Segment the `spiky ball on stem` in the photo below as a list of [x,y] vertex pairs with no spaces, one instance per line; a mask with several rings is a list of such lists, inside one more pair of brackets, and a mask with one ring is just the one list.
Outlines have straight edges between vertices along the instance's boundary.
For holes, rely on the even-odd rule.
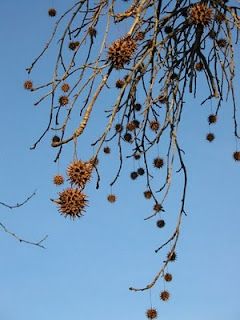
[[93,168],[93,165],[91,161],[87,162],[84,162],[80,160],[75,160],[77,161],[74,161],[68,166],[67,171],[69,178],[71,184],[74,184],[81,188],[84,188],[87,182],[90,180]]
[[169,300],[170,296],[170,293],[166,290],[162,291],[160,294],[160,298],[162,301],[166,301]]
[[148,309],[146,312],[146,317],[149,319],[156,319],[158,314],[156,309],[150,308],[152,309]]

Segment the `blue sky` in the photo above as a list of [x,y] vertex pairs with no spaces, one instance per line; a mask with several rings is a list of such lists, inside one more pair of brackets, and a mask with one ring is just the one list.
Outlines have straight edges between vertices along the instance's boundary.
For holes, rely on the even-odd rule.
[[[37,195],[23,207],[13,211],[1,206],[0,221],[24,238],[35,241],[47,234],[46,250],[21,244],[5,233],[0,233],[1,262],[0,267],[0,320],[96,319],[103,320],[138,320],[145,319],[145,311],[150,305],[150,293],[129,293],[128,286],[144,286],[157,272],[162,260],[161,254],[157,255],[153,252],[171,232],[177,208],[176,194],[180,185],[175,184],[169,196],[166,215],[167,226],[164,230],[156,229],[154,221],[144,222],[143,218],[150,212],[151,206],[142,196],[142,181],[131,182],[128,177],[128,169],[124,170],[118,185],[114,189],[119,199],[113,206],[106,201],[111,178],[109,168],[114,167],[115,159],[113,154],[101,158],[102,182],[100,190],[96,191],[93,183],[87,188],[90,204],[84,217],[74,222],[63,218],[49,199],[56,196],[56,188],[52,183],[52,178],[57,169],[54,160],[54,151],[50,149],[51,133],[37,149],[31,152],[29,148],[47,122],[47,104],[37,108],[33,106],[34,97],[22,88],[26,76],[25,69],[42,47],[50,33],[53,22],[47,15],[48,8],[55,5],[59,12],[66,7],[65,1],[43,1],[39,2],[8,0],[1,3],[0,35],[1,39],[1,115],[0,138],[1,148],[0,159],[1,193],[0,200],[12,204],[19,202],[37,188]],[[180,319],[189,320],[236,320],[240,319],[239,298],[240,277],[238,272],[240,259],[239,246],[239,191],[240,165],[232,160],[232,153],[235,149],[232,125],[231,102],[225,103],[214,131],[217,138],[211,145],[204,140],[208,129],[207,118],[211,107],[200,107],[199,102],[187,97],[180,134],[186,155],[189,180],[186,206],[188,215],[184,220],[177,252],[179,259],[168,268],[175,280],[166,288],[172,293],[168,303],[160,303],[159,294],[163,287],[162,280],[151,290],[152,302],[159,312],[159,319],[170,320]],[[40,78],[49,72],[49,65],[42,65],[34,74],[34,79]],[[73,155],[69,148],[61,162],[62,172]],[[88,147],[82,142],[83,149]]]

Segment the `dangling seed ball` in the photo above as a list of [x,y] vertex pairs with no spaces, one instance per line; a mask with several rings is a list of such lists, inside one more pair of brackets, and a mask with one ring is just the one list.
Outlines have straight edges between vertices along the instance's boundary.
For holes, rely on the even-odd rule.
[[84,188],[86,184],[91,178],[92,171],[93,169],[93,165],[90,161],[88,162],[84,162],[80,160],[76,160],[71,163],[70,164],[67,169],[67,173],[71,184],[74,184],[81,188]]
[[225,21],[225,16],[222,12],[218,12],[215,19],[216,19],[216,21],[220,24]]
[[207,6],[207,4],[199,2],[192,6],[190,8],[188,11],[188,20],[190,24],[198,25],[200,24],[204,26],[205,26],[209,25],[213,18],[213,12],[211,8]]
[[210,35],[208,36],[212,39],[215,39],[217,34],[214,30],[210,30],[208,35]]
[[142,41],[145,37],[145,33],[140,31],[140,32],[137,33],[135,37],[135,41]]
[[149,319],[156,319],[158,314],[156,309],[150,308],[152,309],[148,309],[146,312],[146,317]]
[[126,127],[128,129],[126,130],[132,131],[136,129],[136,126],[134,122],[132,121],[128,123]]
[[67,96],[62,96],[59,98],[59,102],[60,106],[64,106],[68,104],[69,100]]
[[138,173],[134,171],[135,172],[131,172],[130,176],[132,180],[134,180],[138,177]]
[[140,103],[136,103],[135,105],[134,103],[134,107],[133,105],[134,110],[139,111],[141,110],[142,106]]
[[116,195],[112,194],[109,194],[107,198],[107,200],[111,203],[117,202],[116,201]]
[[77,49],[80,44],[78,41],[74,41],[76,42],[70,42],[69,45],[69,49],[74,51],[75,50]]
[[208,120],[209,124],[213,124],[217,122],[217,116],[213,114],[212,114],[208,116]]
[[57,12],[56,13],[56,9],[54,8],[50,8],[48,11],[48,15],[51,17],[55,17]]
[[116,124],[115,127],[116,132],[120,133],[123,129],[122,125],[120,124]]
[[173,261],[172,262],[176,260],[177,256],[175,252],[173,251],[174,252],[170,252],[167,254],[167,258],[169,261]]
[[174,29],[170,26],[166,26],[164,29],[164,31],[166,34],[170,34],[173,30]]
[[162,158],[158,157],[154,159],[153,163],[154,167],[159,169],[163,167],[164,165],[164,160]]
[[172,274],[168,273],[167,272],[164,276],[165,281],[167,282],[171,282],[173,277],[172,278]]
[[55,175],[53,179],[53,183],[56,185],[62,185],[64,183],[64,179],[62,175]]
[[195,68],[197,72],[198,70],[199,72],[203,70],[203,63],[201,62],[199,62],[195,64]]
[[217,43],[220,48],[225,48],[227,46],[227,42],[226,39],[222,39],[224,38],[217,40]]
[[206,140],[210,142],[211,142],[215,139],[215,135],[212,133],[208,133],[206,137]]
[[240,151],[236,151],[233,153],[233,157],[235,161],[240,161]]
[[143,168],[139,168],[137,171],[137,172],[140,176],[144,175],[145,171]]
[[155,203],[154,207],[153,205],[153,209],[156,213],[157,212],[163,211],[163,208],[161,204],[157,203]]
[[130,133],[126,133],[124,136],[124,140],[127,142],[131,142],[132,136]]
[[68,216],[73,219],[82,216],[84,211],[87,204],[86,194],[82,193],[79,189],[75,189],[69,188],[59,193],[59,199],[55,201],[59,206],[59,212],[66,217]]
[[60,142],[60,138],[56,135],[54,135],[52,139],[52,144]]
[[63,92],[68,92],[70,89],[70,87],[68,83],[63,83],[65,84],[62,84],[61,88]]
[[159,228],[163,228],[165,225],[165,221],[163,220],[158,220],[156,223],[157,227]]
[[117,80],[115,86],[116,84],[116,88],[121,89],[124,85],[125,82],[123,81],[125,80],[119,79]]
[[33,88],[33,84],[32,81],[28,80],[24,82],[24,88],[27,90],[31,90]]
[[139,153],[135,153],[134,155],[134,159],[137,160],[138,160],[142,157],[141,156]]
[[106,148],[105,146],[103,150],[105,154],[110,154],[111,150],[110,147],[107,146]]
[[170,296],[170,293],[167,291],[165,290],[160,293],[160,298],[162,301],[166,301],[169,300]]
[[144,190],[144,197],[147,199],[151,199],[152,195],[152,192],[150,190],[146,190],[145,192]]
[[89,30],[89,36],[90,34],[91,38],[96,38],[97,32],[97,30],[93,27],[89,27],[88,32]]
[[154,120],[150,122],[150,129],[155,132],[157,132],[158,131],[160,126],[158,121]]

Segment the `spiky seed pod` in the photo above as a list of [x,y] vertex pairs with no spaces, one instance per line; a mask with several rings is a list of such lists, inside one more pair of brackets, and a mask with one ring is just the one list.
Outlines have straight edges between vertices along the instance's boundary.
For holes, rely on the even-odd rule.
[[200,72],[201,71],[203,70],[203,63],[201,62],[199,62],[195,64],[195,70]]
[[157,203],[155,203],[154,207],[153,205],[153,209],[156,213],[157,212],[163,211],[163,208],[161,204]]
[[240,161],[240,151],[236,151],[233,153],[233,157],[235,161]]
[[165,281],[167,282],[171,282],[173,277],[172,278],[172,274],[168,273],[167,272],[164,276]]
[[142,41],[145,37],[145,33],[140,31],[140,32],[137,33],[135,37],[135,41]]
[[208,36],[212,39],[215,39],[217,34],[216,33],[214,30],[210,30],[208,35],[210,35]]
[[207,6],[207,4],[200,2],[190,7],[190,8],[188,11],[188,22],[191,24],[198,25],[200,24],[204,26],[208,26],[213,19],[213,12],[211,8]]
[[152,309],[148,309],[146,312],[146,317],[149,319],[156,319],[158,314],[156,309],[150,308]]
[[136,128],[139,128],[140,124],[141,123],[137,120],[135,119],[132,121]]
[[157,132],[159,129],[160,125],[158,121],[154,120],[150,122],[150,129],[155,132]]
[[33,82],[30,80],[26,80],[24,83],[24,89],[29,90],[31,90],[33,87]]
[[167,291],[165,290],[160,293],[160,298],[162,301],[166,301],[169,300],[170,296],[170,293]]
[[97,30],[93,27],[89,27],[88,32],[89,30],[89,36],[90,34],[91,38],[96,38],[97,32]]
[[163,220],[158,220],[156,223],[157,227],[159,228],[163,228],[165,225],[165,221]]
[[134,171],[132,172],[131,172],[130,176],[132,180],[134,180],[138,177],[138,173]]
[[53,179],[53,183],[56,185],[62,185],[64,183],[64,179],[62,175],[55,175]]
[[130,36],[128,35],[124,37],[117,40],[110,45],[108,52],[108,59],[112,64],[112,66],[116,69],[121,69],[125,66],[124,65],[129,63],[136,49],[136,41]]
[[64,92],[68,92],[70,89],[70,87],[68,83],[63,83],[61,87],[61,90]]
[[209,124],[213,124],[217,122],[217,116],[213,114],[212,114],[208,116],[208,120]]
[[142,105],[139,103],[137,103],[133,105],[134,110],[139,111],[142,109]]
[[150,190],[146,190],[145,192],[144,190],[144,197],[147,199],[151,199],[152,195],[152,192]]
[[110,154],[111,150],[110,147],[107,146],[106,148],[105,146],[103,150],[105,154]]
[[59,137],[56,135],[54,135],[52,139],[52,143],[56,143],[60,142],[60,137]]
[[69,100],[67,96],[62,96],[59,98],[59,102],[60,106],[64,106],[68,104]]
[[159,169],[163,167],[164,165],[164,160],[162,158],[158,157],[154,159],[153,163],[154,167]]
[[107,200],[111,203],[117,202],[116,201],[116,195],[112,194],[109,194],[107,198]]
[[217,13],[215,18],[218,23],[220,24],[225,21],[225,17],[226,19],[225,14],[221,13],[223,12],[219,12]]
[[56,9],[54,8],[50,8],[48,11],[48,15],[51,17],[55,17],[57,12],[56,13]]
[[217,43],[220,48],[225,48],[227,46],[227,42],[226,39],[222,38],[220,39],[219,40],[218,38]]
[[78,41],[73,41],[69,43],[69,49],[74,51],[75,50],[77,49],[80,44]]
[[172,253],[171,251],[167,254],[167,258],[169,261],[173,261],[172,262],[176,260],[177,256],[174,250]]
[[120,89],[124,86],[125,82],[124,80],[120,79],[117,80],[115,86],[116,84],[116,88]]
[[76,160],[71,163],[70,164],[67,169],[67,173],[69,177],[69,180],[71,184],[74,184],[81,188],[84,188],[87,182],[90,180],[93,168],[93,164],[89,161],[90,162],[84,162],[80,160]]
[[130,133],[126,133],[124,136],[124,140],[128,142],[131,142],[132,136]]
[[136,126],[134,122],[132,121],[128,123],[126,127],[128,129],[126,130],[132,131],[136,129]]
[[134,159],[137,160],[139,160],[141,158],[141,154],[139,153],[135,153],[134,155]]
[[171,80],[177,80],[178,79],[178,75],[176,73],[172,73],[171,78]]
[[84,211],[87,204],[87,202],[86,195],[83,193],[78,189],[69,188],[59,193],[59,199],[55,201],[59,206],[59,212],[66,217],[68,216],[73,219],[82,216]]
[[170,26],[166,26],[164,29],[164,31],[166,34],[170,34],[173,30],[174,29]]
[[122,133],[123,128],[121,124],[116,124],[115,127],[116,132],[120,133],[121,131]]
[[208,133],[206,136],[206,140],[210,142],[211,142],[215,139],[215,135],[212,133]]
[[137,172],[140,176],[144,175],[145,171],[143,168],[138,168]]

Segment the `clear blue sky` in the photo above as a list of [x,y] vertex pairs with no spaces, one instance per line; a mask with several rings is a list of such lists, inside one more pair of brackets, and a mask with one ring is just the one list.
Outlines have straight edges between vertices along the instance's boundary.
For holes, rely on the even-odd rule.
[[[0,137],[1,151],[0,155],[1,167],[0,200],[13,204],[22,200],[36,188],[38,194],[25,206],[13,211],[0,207],[0,219],[9,229],[30,240],[38,240],[47,233],[46,250],[19,243],[5,233],[0,232],[0,250],[1,254],[0,273],[0,320],[75,320],[82,319],[105,320],[145,320],[145,311],[150,305],[149,292],[133,293],[128,290],[129,285],[144,286],[158,271],[162,257],[154,253],[154,249],[171,233],[177,208],[174,196],[179,186],[174,187],[168,202],[165,231],[155,228],[155,221],[144,222],[143,218],[150,212],[151,206],[141,195],[142,189],[141,182],[131,183],[126,169],[115,191],[120,199],[113,206],[106,202],[106,196],[109,192],[108,184],[110,180],[109,169],[115,160],[113,155],[102,157],[101,166],[105,178],[99,191],[94,190],[94,183],[87,188],[91,201],[85,217],[74,222],[63,218],[49,199],[56,196],[56,188],[52,183],[52,178],[57,169],[53,162],[54,154],[50,147],[51,133],[36,151],[28,150],[47,122],[47,104],[37,108],[33,107],[34,97],[21,88],[26,77],[25,69],[42,47],[50,33],[53,22],[47,15],[48,8],[54,5],[60,13],[66,6],[66,1],[51,1],[10,0],[1,2],[0,21],[1,55],[1,80]],[[239,195],[240,165],[232,160],[232,152],[236,150],[232,127],[231,103],[226,103],[220,113],[219,122],[214,129],[217,139],[211,145],[205,141],[205,135],[208,131],[207,117],[210,106],[203,108],[189,97],[185,106],[184,121],[181,130],[181,138],[186,154],[189,176],[187,203],[188,216],[184,219],[182,232],[177,251],[178,260],[168,268],[175,280],[167,287],[171,294],[170,302],[162,303],[158,297],[163,285],[161,280],[151,292],[153,305],[158,309],[159,319],[168,320],[240,320],[239,296],[240,278],[239,272],[240,254],[239,246],[240,236]],[[49,65],[43,65],[34,75],[34,80],[49,72]],[[69,152],[62,161],[62,171],[73,155]]]

